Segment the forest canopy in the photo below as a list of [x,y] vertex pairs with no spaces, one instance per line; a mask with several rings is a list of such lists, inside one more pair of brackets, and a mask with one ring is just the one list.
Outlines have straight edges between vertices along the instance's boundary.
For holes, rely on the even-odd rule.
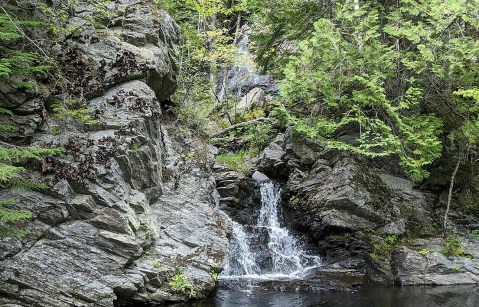
[[[415,181],[428,177],[427,166],[442,155],[445,147],[458,155],[477,142],[473,135],[478,135],[477,99],[474,95],[479,82],[479,1],[454,0],[444,1],[361,1],[357,0],[337,1],[279,1],[249,2],[254,12],[251,17],[255,22],[255,38],[258,42],[257,58],[262,67],[281,78],[280,87],[284,106],[281,110],[282,118],[295,127],[303,135],[326,143],[331,147],[351,151],[371,157],[390,155],[398,156],[402,167]],[[285,3],[291,7],[291,14],[279,14]]]

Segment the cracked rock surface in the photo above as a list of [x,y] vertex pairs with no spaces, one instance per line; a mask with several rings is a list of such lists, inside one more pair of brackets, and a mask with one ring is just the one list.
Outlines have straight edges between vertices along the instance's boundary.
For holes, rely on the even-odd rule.
[[[176,141],[177,127],[161,113],[160,103],[176,90],[176,69],[173,59],[179,36],[178,27],[166,13],[150,6],[143,1],[120,0],[110,3],[112,15],[96,30],[90,22],[94,7],[87,1],[72,1],[68,24],[82,26],[80,30],[63,42],[61,48],[52,51],[61,64],[68,88],[61,89],[51,86],[48,93],[49,99],[73,98],[97,120],[95,124],[86,124],[73,119],[60,119],[44,114],[50,103],[45,93],[21,93],[1,87],[2,106],[13,110],[16,130],[5,137],[5,141],[48,147],[62,146],[66,149],[62,155],[27,162],[28,176],[49,186],[45,191],[0,191],[2,198],[16,198],[16,209],[29,209],[34,217],[24,225],[29,234],[21,239],[0,239],[0,305],[21,306],[110,306],[132,303],[160,304],[205,296],[214,288],[213,273],[222,269],[226,257],[230,227],[227,217],[218,209],[218,196],[210,173],[212,156],[206,154],[207,148],[192,136],[188,142]],[[171,288],[171,280],[180,274],[193,286],[188,293]],[[198,158],[186,154],[197,151]],[[1,118],[2,122],[12,119]]]

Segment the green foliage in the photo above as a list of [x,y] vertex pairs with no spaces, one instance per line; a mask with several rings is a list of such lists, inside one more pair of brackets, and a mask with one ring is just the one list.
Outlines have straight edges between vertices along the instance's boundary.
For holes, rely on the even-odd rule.
[[13,205],[16,201],[12,199],[0,200],[0,237],[22,237],[27,233],[23,230],[19,229],[9,226],[8,224],[24,220],[31,218],[31,214],[29,211],[21,210],[17,210],[8,208],[8,206]]
[[263,150],[266,145],[270,142],[274,135],[275,129],[274,131],[269,122],[265,123],[250,124],[245,126],[241,130],[236,132],[236,136],[243,138],[248,145],[249,151],[252,156],[256,155]]
[[173,98],[178,107],[179,120],[197,131],[207,134],[212,134],[225,126],[224,119],[217,115],[228,102],[216,96],[216,80],[218,73],[232,64],[236,51],[233,37],[229,32],[236,27],[236,14],[239,9],[235,2],[225,2],[221,0],[205,0],[201,1],[187,0],[159,0],[161,6],[169,12],[179,24],[181,28],[181,47],[177,59],[179,70],[178,83],[179,87]]
[[434,252],[434,250],[432,249],[423,249],[418,251],[419,253],[420,254],[424,256],[430,255],[429,254]]
[[58,102],[52,104],[53,114],[56,118],[63,120],[72,120],[76,122],[89,125],[96,124],[98,121],[92,114],[88,108],[80,107],[78,101],[74,99],[65,99],[64,103]]
[[472,230],[471,232],[471,236],[476,239],[479,239],[479,230]]
[[[191,92],[187,94],[179,92],[175,94],[175,99],[180,102],[175,109],[177,116],[179,122],[196,131],[208,133],[214,131],[215,127],[211,127],[213,122],[210,117],[211,112],[214,107],[214,104],[208,91],[209,86],[207,83],[197,80],[191,84],[192,88],[183,90]],[[186,95],[183,97],[179,96]]]
[[457,235],[451,235],[451,234],[447,236],[445,241],[444,242],[443,250],[441,252],[446,255],[456,257],[463,256],[465,251],[461,244],[461,237]]
[[57,126],[52,126],[50,129],[50,133],[53,135],[59,135],[63,133],[63,129],[62,131],[61,127]]
[[[21,177],[21,173],[25,170],[23,167],[12,165],[12,163],[16,163],[30,159],[37,159],[49,155],[55,155],[62,152],[64,148],[21,148],[17,147],[7,148],[0,146],[0,188],[20,188],[38,190],[45,188],[44,185],[27,180]],[[19,237],[24,236],[26,232],[13,226],[18,221],[29,219],[31,215],[30,211],[11,209],[7,207],[14,204],[14,200],[10,199],[0,200],[0,237]]]
[[15,15],[2,10],[0,10],[0,81],[13,85],[20,88],[31,89],[35,88],[35,84],[31,81],[24,81],[22,77],[29,77],[35,74],[43,74],[49,71],[51,66],[37,53],[28,49],[32,46],[23,43],[25,39],[23,29],[24,28],[44,26],[42,22],[25,18],[19,18]]
[[217,272],[213,271],[212,270],[211,274],[213,281],[217,282],[216,281],[218,280],[219,274]]
[[137,141],[133,141],[130,145],[130,149],[134,151],[139,151],[142,145],[141,142]]
[[291,209],[296,210],[298,207],[300,200],[296,195],[292,195],[294,196],[291,196],[288,202],[288,205]]
[[272,126],[270,122],[266,122],[262,123],[248,123],[238,126],[234,129],[231,129],[224,137],[212,138],[210,141],[216,146],[228,149],[230,151],[236,151],[243,150],[244,152],[248,151],[249,156],[254,156],[260,153],[275,135],[276,130]]
[[298,41],[303,40],[309,36],[314,22],[319,19],[329,15],[331,5],[322,1],[286,0],[243,0],[241,4],[242,9],[248,12],[250,23],[252,27],[252,37],[255,43],[254,50],[257,61],[261,67],[263,73],[271,73],[279,77],[283,74],[282,69],[288,61],[288,56],[293,52],[294,48],[289,47],[296,45]]
[[479,88],[473,88],[471,89],[462,89],[453,93],[456,95],[465,99],[456,100],[456,110],[462,114],[463,120],[461,125],[455,130],[450,134],[450,139],[463,143],[471,145],[479,143]]
[[249,174],[251,171],[251,167],[252,167],[246,160],[247,154],[245,150],[241,150],[239,151],[234,153],[230,153],[218,155],[216,157],[216,161],[226,164],[230,169],[236,171],[240,172],[244,174]]
[[[330,147],[353,152],[370,157],[394,155],[399,157],[401,166],[415,180],[420,180],[430,175],[426,168],[442,154],[442,144],[438,136],[443,132],[443,124],[450,131],[455,130],[458,123],[464,122],[460,130],[468,139],[477,137],[475,115],[472,120],[464,120],[464,113],[460,106],[465,104],[453,95],[454,89],[471,86],[479,81],[479,67],[477,59],[479,52],[478,34],[479,18],[468,10],[478,5],[478,1],[405,1],[383,6],[377,3],[361,3],[361,8],[355,9],[354,1],[337,2],[329,17],[315,21],[309,38],[303,40],[283,71],[285,78],[280,85],[281,93],[286,102],[286,107],[280,108],[278,113],[284,122],[291,124],[304,136],[325,142]],[[468,103],[469,112],[475,112]],[[459,95],[472,95],[470,91]]]
[[462,268],[460,265],[454,265],[452,268],[454,271],[459,272],[463,269]]
[[[0,124],[0,133],[6,133],[15,131],[15,127],[10,125],[8,125]],[[3,114],[9,117],[13,116],[13,114],[11,111],[4,108],[0,108],[0,115]]]
[[181,269],[168,283],[172,290],[180,293],[188,295],[190,298],[195,296],[196,295],[196,291],[194,287],[187,279],[185,274]]
[[396,236],[394,235],[387,235],[386,237],[382,238],[378,241],[376,242],[372,242],[373,247],[373,251],[370,255],[374,260],[378,261],[382,261],[388,259],[389,259],[391,250],[396,246],[397,242],[398,241]]

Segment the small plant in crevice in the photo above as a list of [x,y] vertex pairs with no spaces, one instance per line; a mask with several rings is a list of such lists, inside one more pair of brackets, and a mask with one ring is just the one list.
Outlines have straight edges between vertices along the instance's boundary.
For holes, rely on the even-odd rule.
[[418,251],[419,253],[420,254],[424,256],[426,256],[434,252],[434,250],[432,249],[422,249]]
[[463,247],[461,243],[461,237],[455,234],[451,234],[446,237],[446,238],[444,242],[443,248],[441,251],[444,255],[456,257],[462,256],[466,255]]
[[376,261],[383,261],[389,259],[391,250],[395,247],[398,241],[397,237],[394,235],[387,235],[387,236],[378,241],[374,242],[372,242],[373,250],[373,252],[369,255]]
[[453,270],[457,272],[461,272],[462,269],[460,265],[456,265],[452,267]]
[[55,135],[59,135],[63,133],[63,131],[61,127],[59,126],[52,126],[50,129],[50,134]]
[[289,200],[288,203],[288,207],[295,210],[297,209],[299,204],[300,200],[297,195],[292,195]]
[[90,125],[98,123],[98,120],[92,115],[92,111],[87,108],[81,107],[79,105],[79,101],[75,99],[68,98],[61,102],[56,102],[52,104],[53,113],[54,117],[55,117],[61,120],[72,120],[79,123],[83,124]]
[[172,277],[168,284],[170,284],[169,285],[173,291],[187,295],[191,298],[195,296],[196,294],[196,290],[192,284],[187,280],[186,275],[183,271],[183,269],[180,269],[177,274]]
[[136,152],[139,151],[142,145],[141,142],[137,141],[133,141],[130,145],[130,148],[131,150]]
[[214,268],[211,268],[211,276],[214,282],[216,282],[218,280],[219,274]]

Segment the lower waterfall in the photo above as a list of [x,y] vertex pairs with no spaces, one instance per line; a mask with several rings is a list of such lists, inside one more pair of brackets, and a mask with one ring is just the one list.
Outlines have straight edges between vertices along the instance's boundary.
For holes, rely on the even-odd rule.
[[305,275],[312,269],[321,266],[321,257],[308,254],[298,239],[292,235],[288,229],[281,225],[281,219],[279,207],[281,196],[281,186],[271,181],[260,183],[261,205],[259,216],[254,225],[243,225],[233,222],[233,240],[227,264],[224,270],[219,277],[223,279],[231,279],[242,278],[271,280],[289,278],[298,278]]

